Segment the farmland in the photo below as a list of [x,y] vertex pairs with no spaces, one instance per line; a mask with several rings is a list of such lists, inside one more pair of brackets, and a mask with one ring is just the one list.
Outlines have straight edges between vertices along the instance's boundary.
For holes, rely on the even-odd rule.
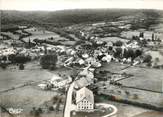
[[[107,71],[111,73],[123,74],[123,73],[132,75],[131,77],[118,79],[115,81],[121,84],[121,86],[115,86],[111,84],[109,84],[109,79],[107,83],[107,81],[102,81],[98,83],[97,84],[100,89],[99,92],[101,94],[112,95],[116,96],[117,100],[122,99],[140,103],[144,103],[154,105],[158,107],[162,107],[163,103],[162,94],[162,87],[163,81],[162,70],[158,70],[149,68],[139,67],[132,67],[134,66],[127,67],[127,66],[115,63],[111,63],[113,64],[109,64],[101,68],[100,70],[105,71]],[[108,74],[107,79],[109,78],[110,74]],[[127,96],[126,93],[129,93]]]
[[[156,62],[157,65],[162,65],[163,63],[163,59],[162,50],[160,50],[161,48],[158,50],[160,51],[147,51],[146,54],[150,54],[152,57],[152,61]],[[158,58],[158,62],[157,60]]]
[[[63,72],[68,74],[69,72],[69,70],[63,69],[59,69],[55,71],[50,71],[41,69],[37,61],[35,61],[31,63],[27,63],[25,67],[25,70],[21,71],[16,67],[18,66],[9,66],[7,70],[4,70],[0,69],[0,93],[0,103],[1,105],[6,107],[21,108],[25,111],[22,112],[29,113],[33,107],[39,107],[45,103],[47,101],[51,100],[53,97],[58,95],[59,93],[55,91],[49,91],[41,90],[37,85],[42,82],[45,81],[49,80],[55,75],[53,74],[61,73]],[[33,83],[26,86],[21,87],[17,87],[27,83]],[[8,91],[7,92],[8,89],[12,89]],[[58,115],[59,117],[62,115]],[[63,71],[67,70],[66,71],[66,72]]]
[[19,88],[21,89],[16,89],[12,91],[4,93],[0,95],[1,103],[1,105],[5,105],[6,107],[23,108],[26,112],[30,110],[33,107],[38,107],[46,101],[51,99],[58,94],[56,92],[44,91],[41,90],[34,86],[26,86],[28,87]]
[[27,28],[29,29],[25,29],[25,31],[32,34],[33,35],[23,38],[24,41],[28,42],[29,39],[33,42],[34,39],[45,40],[51,39],[57,42],[57,41],[62,40],[67,40],[65,38],[61,37],[57,34],[56,33],[44,30],[40,30],[36,28]]
[[[63,107],[70,109],[71,107],[67,106],[68,100],[65,104],[65,98],[69,99],[73,106],[77,111],[76,93],[81,88],[86,87],[93,92],[94,98],[91,102],[95,103],[103,103],[115,105],[118,109],[117,117],[131,117],[150,112],[156,112],[148,109],[158,110],[163,107],[163,85],[163,76],[162,72],[163,66],[163,53],[162,49],[163,35],[161,31],[162,26],[159,12],[154,10],[114,10],[79,10],[75,11],[71,10],[66,11],[46,12],[33,12],[3,11],[1,41],[0,72],[0,104],[6,108],[21,108],[29,112],[32,108],[34,112],[39,108],[43,110],[42,116],[62,116]],[[80,86],[72,88],[71,100],[69,90],[69,86],[77,80],[82,84],[82,79],[87,82]],[[143,108],[135,107],[136,106],[144,107]],[[78,113],[82,116],[82,112]],[[62,109],[59,108],[60,104]],[[13,18],[11,17],[15,14]],[[10,23],[15,25],[10,25]],[[100,101],[97,98],[99,97]]]
[[103,38],[100,38],[101,41],[112,42],[120,41],[125,42],[129,41],[128,40],[123,38],[117,37],[107,37]]
[[[147,89],[160,92],[162,91],[162,81],[161,83],[162,79],[163,81],[162,70],[158,70],[143,68],[135,67],[131,67],[122,71],[123,72],[134,75],[131,79],[129,78],[130,79],[125,79],[119,82],[123,82],[121,83],[128,86],[138,87],[143,89]],[[147,85],[144,85],[145,84]]]

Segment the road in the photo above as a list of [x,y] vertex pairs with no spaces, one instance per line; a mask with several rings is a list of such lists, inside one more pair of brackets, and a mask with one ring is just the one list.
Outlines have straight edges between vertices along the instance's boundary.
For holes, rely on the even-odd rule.
[[69,117],[72,115],[70,115],[72,110],[76,109],[75,108],[75,105],[72,104],[72,96],[74,85],[74,83],[75,82],[71,83],[68,89],[67,94],[65,108],[64,113],[64,117]]

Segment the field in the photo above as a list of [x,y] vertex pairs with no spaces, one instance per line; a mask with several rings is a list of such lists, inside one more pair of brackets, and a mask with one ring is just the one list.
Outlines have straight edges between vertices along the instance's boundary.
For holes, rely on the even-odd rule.
[[[145,103],[161,107],[163,106],[162,90],[163,78],[162,70],[160,70],[149,68],[131,67],[127,67],[126,65],[122,65],[117,63],[110,63],[112,64],[104,65],[106,66],[99,69],[109,71],[115,73],[125,73],[133,75],[134,76],[127,78],[116,81],[122,84],[122,87],[115,86],[110,85],[106,82],[105,81],[106,89],[102,88],[104,86],[99,84],[100,86],[101,87],[99,91],[105,94],[111,94],[117,96],[117,98],[128,100],[141,103]],[[138,99],[135,99],[134,95],[137,95]],[[126,91],[129,92],[129,95],[126,95]]]
[[110,42],[113,42],[120,41],[125,42],[129,41],[128,40],[120,38],[121,37],[106,37],[104,38],[100,38],[100,40],[108,42],[112,41]]
[[0,32],[3,34],[8,36],[12,39],[18,40],[19,39],[19,35],[15,34],[14,34],[11,32]]
[[[162,117],[162,113],[160,112],[158,112],[142,108],[130,105],[117,102],[113,101],[105,100],[106,99],[102,99],[99,101],[106,103],[111,104],[117,107],[118,111],[116,115],[116,117],[139,117],[139,116],[138,115],[142,115],[144,116],[140,116],[141,117],[150,117],[149,115],[150,112],[152,114],[153,112],[153,116],[150,116],[152,117]],[[160,116],[157,116],[158,115]]]
[[59,36],[59,35],[53,32],[43,30],[39,30],[36,28],[29,28],[24,31],[27,31],[29,33],[30,33],[33,35],[23,38],[24,41],[28,42],[30,38],[31,42],[32,41],[35,39],[43,40],[51,38],[54,38],[52,40],[56,41],[63,40],[68,40],[64,38]]
[[[39,81],[47,80],[51,79],[54,75],[54,74],[61,73],[63,76],[62,72],[66,73],[67,75],[69,71],[64,69],[55,70],[55,71],[42,70],[38,64],[38,62],[35,62],[35,61],[31,63],[27,63],[25,66],[25,70],[18,70],[17,66],[8,66],[10,67],[6,69],[8,70],[0,70],[0,91],[4,91],[5,92],[0,92],[0,104],[5,106],[8,107],[18,108],[22,108],[26,111],[24,112],[29,112],[29,109],[30,111],[32,107],[38,107],[46,101],[50,100],[53,97],[57,95],[58,95],[58,93],[54,91],[47,91],[41,90],[37,85],[41,82]],[[19,86],[19,85],[23,84],[33,81],[34,83],[30,85],[18,88],[13,89],[7,92],[3,90],[10,89],[13,87]]]
[[38,107],[46,101],[51,100],[49,99],[53,99],[51,98],[57,95],[57,93],[56,92],[48,91],[44,91],[35,86],[28,86],[21,88],[17,89],[1,94],[0,93],[0,98],[1,102],[0,100],[1,105],[4,105],[5,107],[22,108],[26,111],[25,112],[30,110],[31,109],[33,108],[31,107]]
[[98,117],[106,115],[112,112],[110,112],[110,111],[106,109],[106,112],[102,112],[102,109],[101,111],[89,112],[73,112],[71,113],[71,117]]
[[25,66],[25,70],[17,70],[19,69],[15,66],[12,66],[6,70],[0,70],[0,87],[1,91],[5,89],[11,88],[18,85],[28,82],[32,81],[36,82],[35,81],[39,82],[37,81],[47,80],[51,78],[52,78],[53,74],[45,70],[43,70],[36,64],[38,63],[30,63]]
[[[141,103],[145,103],[153,105],[160,107],[162,107],[163,105],[162,93],[163,85],[162,87],[163,81],[163,77],[162,70],[151,69],[143,68],[133,67],[131,67],[122,71],[128,73],[126,74],[130,74],[134,75],[133,77],[126,79],[124,79],[117,82],[119,82],[124,86],[125,86],[129,87],[129,88],[124,88],[120,89],[117,90],[122,90],[122,93],[120,94],[123,98],[125,97],[123,93],[126,93],[123,91],[128,91],[130,93],[134,95],[134,94],[138,95],[139,98],[136,100],[135,100],[133,96],[129,97],[127,97],[128,100],[136,101],[137,101]],[[132,88],[130,88],[130,87],[134,87]],[[147,90],[149,91],[146,91]]]
[[97,69],[98,70],[104,71],[103,70],[109,71],[115,73],[116,73],[127,67],[129,65],[117,63],[116,62],[112,62],[110,63],[106,63],[108,64],[104,63],[102,67]]
[[157,61],[157,65],[163,65],[163,55],[159,52],[163,52],[162,50],[158,50],[160,51],[147,51],[146,54],[148,54],[152,56],[152,61],[155,62],[157,57],[159,60]]
[[162,117],[163,113],[159,112],[145,112],[140,114],[139,114],[133,117]]
[[129,86],[145,89],[155,91],[161,92],[162,90],[162,85],[163,77],[162,70],[144,68],[134,67],[130,67],[130,68],[123,70],[120,72],[125,72],[125,73],[134,75],[133,77],[119,81],[124,85],[127,86]]
[[[121,36],[127,38],[131,39],[133,35],[134,36],[139,36],[139,35],[141,31],[137,30],[133,31],[123,31],[121,34]],[[144,33],[144,38],[147,39],[152,39],[152,37],[153,31],[143,31]],[[155,34],[161,39],[163,38],[163,33],[158,32],[158,33]]]

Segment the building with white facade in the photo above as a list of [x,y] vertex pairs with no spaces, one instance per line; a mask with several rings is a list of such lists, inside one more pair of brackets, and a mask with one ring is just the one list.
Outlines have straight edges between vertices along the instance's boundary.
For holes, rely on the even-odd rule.
[[77,91],[76,94],[76,98],[77,110],[82,111],[86,111],[94,109],[94,97],[93,92],[85,87],[83,87],[83,88]]
[[51,85],[52,83],[54,87],[58,88],[62,88],[66,86],[66,85],[72,81],[71,77],[69,77],[66,79],[63,78],[57,75],[53,75],[52,79],[50,81]]

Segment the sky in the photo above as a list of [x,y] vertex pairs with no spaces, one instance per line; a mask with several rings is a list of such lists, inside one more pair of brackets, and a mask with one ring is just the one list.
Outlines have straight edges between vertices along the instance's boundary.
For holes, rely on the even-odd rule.
[[159,9],[163,10],[163,0],[0,0],[0,9],[3,10],[21,10],[26,11],[41,10],[52,11],[70,9],[86,9],[103,8],[119,8],[124,9],[122,8],[128,9],[126,8],[133,9],[131,8],[138,9]]

